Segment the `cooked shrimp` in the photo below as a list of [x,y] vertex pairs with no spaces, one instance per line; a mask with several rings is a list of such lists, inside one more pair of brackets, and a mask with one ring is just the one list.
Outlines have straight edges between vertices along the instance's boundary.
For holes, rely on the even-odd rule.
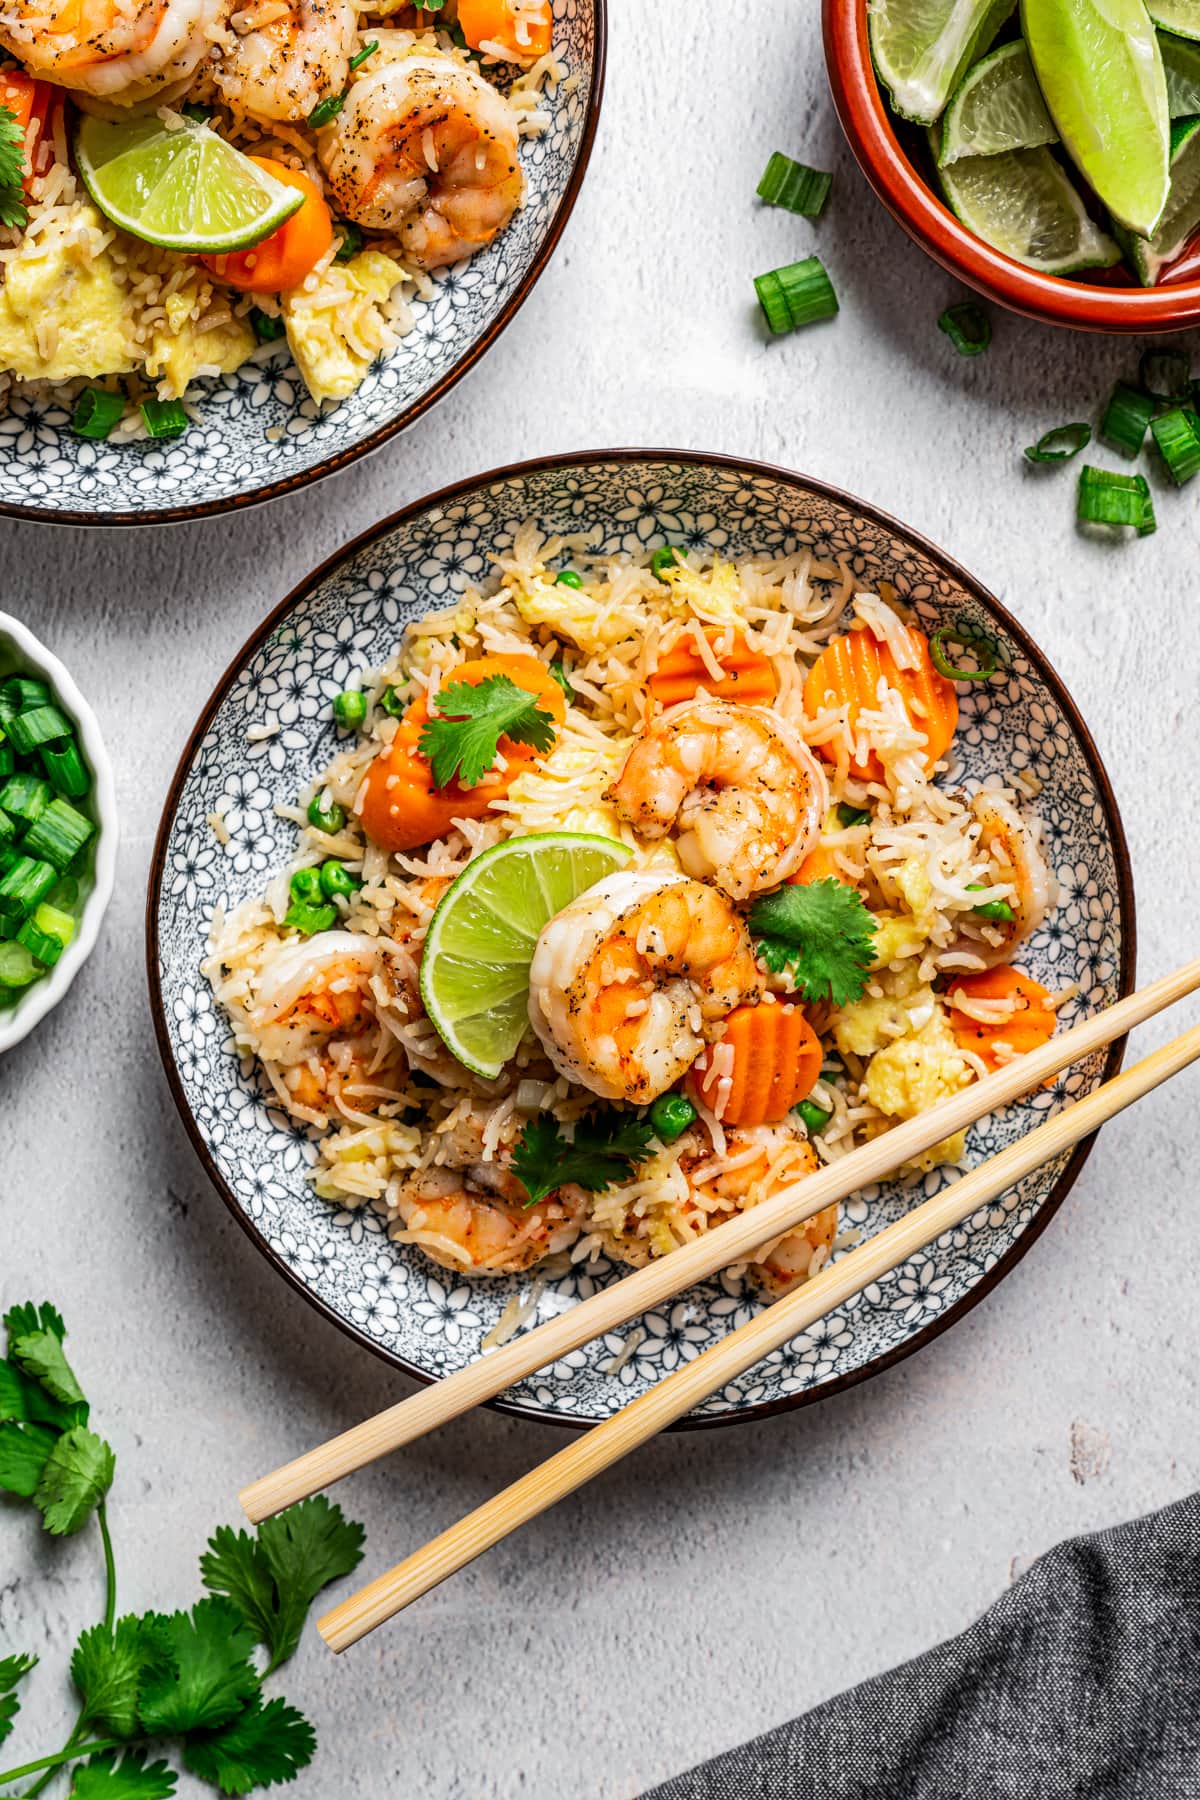
[[[682,1162],[690,1185],[703,1192],[709,1208],[713,1199],[729,1200],[731,1211],[742,1212],[817,1169],[818,1159],[812,1146],[791,1118],[780,1123],[728,1131],[722,1156],[710,1150],[697,1157],[685,1157]],[[838,1208],[836,1203],[807,1219],[796,1229],[763,1248],[749,1267],[754,1278],[774,1292],[782,1292],[811,1276],[829,1256],[837,1232]],[[710,1222],[717,1222],[710,1210]]]
[[357,15],[350,0],[251,0],[232,14],[229,23],[238,40],[235,48],[214,69],[215,82],[226,102],[260,120],[303,121],[320,101],[340,93],[346,84],[349,59],[355,39]]
[[345,106],[319,149],[338,211],[368,229],[395,231],[409,260],[424,268],[435,268],[471,255],[506,226],[524,194],[516,125],[508,102],[474,70],[430,53],[391,63],[353,82]]
[[1034,836],[1010,802],[986,789],[975,794],[970,806],[981,827],[980,846],[995,869],[994,883],[1014,889],[1010,903],[1015,917],[1010,921],[972,921],[968,947],[990,967],[1007,962],[1017,946],[1039,928],[1056,896],[1056,882]]
[[622,871],[591,887],[545,925],[537,942],[530,973],[530,1021],[558,1072],[608,1099],[648,1102],[674,1084],[703,1050],[708,1030],[737,1006],[760,998],[763,986],[745,924],[715,889],[682,876]]
[[155,96],[165,100],[181,92],[212,45],[208,33],[224,13],[226,0],[141,0],[135,5],[122,4],[120,0],[4,0],[0,7],[0,44],[18,58],[31,75],[124,106]]
[[689,875],[711,880],[733,899],[743,899],[761,889],[777,886],[796,870],[818,838],[828,804],[827,782],[820,766],[790,723],[766,710],[708,698],[668,709],[651,722],[634,746],[609,794],[621,819],[647,838],[660,839],[674,829],[680,863]]

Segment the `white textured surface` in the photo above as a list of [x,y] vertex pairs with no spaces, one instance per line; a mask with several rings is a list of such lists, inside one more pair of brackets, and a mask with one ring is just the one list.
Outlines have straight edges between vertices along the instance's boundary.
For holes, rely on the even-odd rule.
[[[1136,367],[1136,343],[1072,338],[998,314],[990,353],[961,362],[934,324],[959,291],[902,236],[865,187],[842,142],[825,87],[815,6],[732,0],[727,33],[682,0],[616,1],[607,104],[589,181],[557,260],[482,370],[408,436],[348,474],[264,511],[190,527],[111,535],[2,524],[7,605],[52,643],[91,695],[116,765],[124,828],[117,896],[100,947],[67,1003],[0,1067],[0,1298],[53,1295],[72,1329],[70,1348],[120,1458],[112,1508],[124,1608],[190,1602],[198,1552],[215,1522],[235,1519],[238,1485],[398,1395],[405,1385],[326,1326],[272,1276],[205,1183],[174,1114],[153,1046],[142,961],[142,897],[159,806],[191,721],[234,651],[267,609],[316,563],[389,510],[437,486],[527,454],[630,443],[693,446],[783,462],[867,496],[950,548],[1014,609],[1051,655],[1094,729],[1125,812],[1141,907],[1141,973],[1160,973],[1196,948],[1196,499],[1158,491],[1159,535],[1113,548],[1082,541],[1072,529],[1074,474],[1027,470],[1019,450],[1053,423],[1089,416],[1117,373]],[[1029,1258],[971,1317],[916,1358],[839,1400],[770,1423],[657,1442],[335,1664],[311,1635],[280,1687],[315,1719],[320,1751],[298,1794],[619,1799],[963,1627],[1027,1559],[1059,1538],[1174,1500],[1200,1480],[1191,1333],[1198,1091],[1188,1078],[1106,1130],[1082,1180]],[[338,1498],[367,1524],[371,1573],[404,1554],[561,1443],[556,1433],[487,1414],[467,1419],[342,1488]],[[48,1752],[67,1718],[66,1659],[75,1634],[99,1609],[95,1539],[49,1544],[20,1509],[0,1509],[0,1643],[42,1652],[12,1750]],[[824,255],[843,302],[838,320],[774,345],[762,341],[750,277],[815,247]],[[768,151],[777,147],[837,171],[828,215],[815,227],[752,199]],[[1112,1439],[1108,1470],[1081,1485],[1071,1474],[1072,1427],[1080,1420]]]

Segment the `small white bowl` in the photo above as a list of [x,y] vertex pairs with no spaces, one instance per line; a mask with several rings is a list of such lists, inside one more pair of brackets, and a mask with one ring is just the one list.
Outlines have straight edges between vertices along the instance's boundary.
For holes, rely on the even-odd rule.
[[93,886],[80,917],[76,934],[56,965],[46,975],[30,985],[15,1006],[0,1011],[0,1054],[21,1042],[64,997],[93,948],[112,893],[118,837],[118,822],[113,774],[96,717],[63,664],[17,619],[0,611],[0,654],[10,652],[19,660],[20,670],[46,679],[63,709],[76,725],[82,752],[94,779],[93,800],[98,821]]

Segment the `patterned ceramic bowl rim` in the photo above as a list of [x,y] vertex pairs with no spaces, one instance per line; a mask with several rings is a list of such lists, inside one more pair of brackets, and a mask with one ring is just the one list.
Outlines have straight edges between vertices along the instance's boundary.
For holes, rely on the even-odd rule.
[[[1010,613],[974,576],[930,541],[881,510],[836,487],[781,467],[729,455],[672,449],[619,448],[554,455],[507,465],[449,486],[400,509],[344,546],[304,579],[272,611],[241,648],[219,680],[186,743],[166,797],[150,869],[146,922],[147,972],[155,1034],[170,1090],[188,1135],[208,1175],[234,1219],[282,1278],[341,1332],[391,1366],[427,1385],[439,1378],[379,1344],[315,1295],[272,1247],[241,1208],[210,1151],[187,1102],[173,1056],[159,976],[158,919],[168,839],[191,764],[224,699],[226,690],[288,612],[359,551],[428,509],[451,506],[496,483],[555,470],[568,472],[595,464],[645,465],[666,463],[743,473],[812,493],[860,515],[913,546],[991,612],[1027,656],[1077,736],[1100,798],[1114,853],[1122,923],[1122,941],[1118,982],[1121,997],[1133,991],[1136,959],[1135,901],[1126,839],[1113,788],[1097,746],[1068,691],[1035,641]],[[1051,1220],[1075,1182],[1091,1151],[1094,1136],[1079,1143],[1048,1194],[1005,1254],[957,1302],[899,1345],[813,1388],[715,1415],[690,1415],[676,1422],[670,1430],[704,1429],[760,1419],[829,1398],[895,1365],[937,1338],[979,1304],[1020,1261]],[[487,1403],[498,1410],[579,1430],[595,1422],[550,1409],[536,1411],[501,1397]],[[1099,1080],[1108,1081],[1121,1067],[1126,1039],[1109,1046]]]
[[482,335],[430,390],[361,441],[300,471],[242,494],[168,508],[149,515],[136,511],[65,510],[0,501],[0,516],[36,522],[92,527],[155,526],[185,522],[247,509],[294,492],[344,470],[408,428],[446,396],[485,356],[530,295],[555,251],[572,214],[587,171],[600,116],[606,73],[608,0],[590,0],[594,8],[594,48],[587,107],[575,162],[551,225],[522,279]]
[[0,1054],[21,1042],[64,997],[94,947],[112,893],[119,831],[114,778],[97,719],[68,670],[18,619],[0,611],[0,644],[10,644],[25,665],[49,681],[68,716],[75,722],[84,754],[94,778],[93,796],[99,828],[96,843],[93,888],[86,901],[75,936],[53,971],[29,988],[13,1010],[0,1012]]

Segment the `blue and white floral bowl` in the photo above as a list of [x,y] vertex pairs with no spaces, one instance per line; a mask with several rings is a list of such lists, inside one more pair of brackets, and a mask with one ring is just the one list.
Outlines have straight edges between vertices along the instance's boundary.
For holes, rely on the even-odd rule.
[[205,383],[198,422],[179,440],[112,445],[79,439],[71,432],[69,411],[51,396],[11,396],[0,419],[0,514],[57,523],[99,525],[166,523],[215,514],[290,493],[378,448],[441,399],[489,349],[529,294],[557,246],[584,177],[600,111],[605,63],[607,0],[553,0],[555,35],[569,74],[543,101],[552,123],[545,135],[523,141],[521,156],[527,179],[527,202],[496,242],[469,260],[437,273],[435,297],[414,303],[416,326],[345,401],[324,407],[311,400],[285,349],[269,361]]
[[[1068,1022],[1131,991],[1134,965],[1134,907],[1121,819],[1095,746],[1062,684],[1020,626],[973,579],[926,542],[855,499],[781,470],[690,453],[616,451],[527,464],[458,486],[402,511],[325,565],[280,605],[244,648],[205,709],[183,756],[165,807],[149,890],[148,960],[158,1039],[173,1093],[194,1144],[226,1203],[261,1250],[312,1304],[366,1347],[420,1379],[436,1379],[475,1357],[513,1291],[528,1292],[532,1276],[503,1281],[458,1279],[389,1239],[372,1211],[335,1212],[304,1179],[316,1152],[237,1058],[200,969],[213,906],[237,904],[288,858],[295,830],[273,815],[334,752],[329,702],[355,669],[387,660],[406,621],[444,604],[486,573],[489,555],[529,516],[553,531],[598,526],[608,553],[671,541],[741,555],[813,547],[820,557],[845,560],[868,587],[887,579],[930,629],[967,619],[997,640],[1004,675],[964,695],[957,743],[969,777],[1026,770],[1043,785],[1038,803],[1063,900],[1021,960],[1051,987],[1079,984],[1063,1015]],[[1088,1153],[1084,1145],[1037,1173],[705,1403],[688,1424],[729,1422],[804,1403],[842,1389],[918,1348],[973,1306],[1020,1258],[1060,1204]],[[721,1278],[641,1320],[642,1340],[616,1376],[604,1372],[624,1343],[622,1332],[573,1353],[510,1392],[501,1404],[524,1415],[585,1423],[602,1419],[746,1319],[763,1301],[740,1282]],[[1109,1075],[1120,1058],[1116,1049],[1094,1057],[970,1134],[969,1162],[976,1163]],[[913,1188],[868,1188],[843,1208],[843,1223],[872,1233],[915,1203]],[[542,1298],[543,1318],[622,1272],[590,1268],[559,1279]],[[230,841],[220,845],[205,821],[219,810]],[[927,1194],[954,1177],[941,1169],[923,1178]],[[246,741],[250,724],[277,727],[273,735]]]

